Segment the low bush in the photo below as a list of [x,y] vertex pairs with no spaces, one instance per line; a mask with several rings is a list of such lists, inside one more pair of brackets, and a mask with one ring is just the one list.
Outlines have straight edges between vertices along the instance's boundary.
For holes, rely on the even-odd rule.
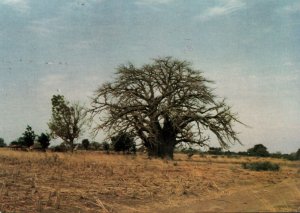
[[189,149],[184,149],[183,151],[188,157],[188,159],[191,159],[194,154],[196,154],[197,150],[194,149],[190,147]]
[[68,146],[62,143],[62,144],[55,146],[50,148],[51,151],[56,152],[67,152],[69,148]]
[[259,162],[247,163],[243,163],[242,166],[244,169],[247,169],[255,171],[278,171],[280,168],[281,167],[277,164],[266,161],[264,162]]

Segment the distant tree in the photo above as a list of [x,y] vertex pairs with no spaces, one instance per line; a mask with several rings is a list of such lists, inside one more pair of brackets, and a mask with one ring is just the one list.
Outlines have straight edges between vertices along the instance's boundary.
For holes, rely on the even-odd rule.
[[95,150],[99,150],[101,146],[102,145],[98,142],[95,141],[91,142],[89,147],[91,148],[89,149]]
[[7,146],[6,143],[5,143],[3,138],[0,138],[0,147],[6,147]]
[[299,148],[296,153],[295,156],[295,160],[300,160],[300,148]]
[[254,156],[266,157],[270,155],[269,152],[268,152],[266,147],[262,144],[257,144],[252,148],[248,149],[248,151],[249,155]]
[[282,158],[283,157],[282,153],[278,151],[279,152],[272,153],[271,152],[270,157],[275,158]]
[[51,137],[55,138],[59,137],[69,146],[72,152],[74,148],[74,140],[79,137],[83,130],[83,126],[87,123],[86,112],[83,107],[78,104],[71,104],[65,100],[64,96],[60,95],[53,95],[52,100],[51,98],[52,104],[52,117],[48,125],[51,132]]
[[130,152],[130,148],[132,147],[134,142],[132,138],[129,134],[130,133],[125,132],[121,132],[116,136],[111,138],[112,143],[114,151],[118,152],[122,151],[123,153],[127,152],[128,153]]
[[60,143],[62,144],[52,147],[50,147],[51,150],[55,152],[66,152],[68,149],[69,147],[64,143]]
[[224,152],[224,155],[229,156],[238,154],[232,151],[228,150]]
[[33,145],[35,140],[36,136],[33,130],[32,131],[32,127],[28,125],[26,128],[25,132],[23,134],[23,142],[20,142],[24,144],[21,144],[27,147],[29,147]]
[[19,137],[17,140],[17,145],[24,146],[25,146],[25,142],[24,137]]
[[14,140],[10,142],[10,146],[21,145],[18,140]]
[[209,147],[208,153],[211,154],[216,155],[220,155],[224,152],[222,152],[222,148],[220,147]]
[[38,137],[38,142],[39,142],[41,146],[44,151],[49,147],[50,143],[50,135],[47,133],[43,133],[39,136]]
[[104,151],[108,154],[109,154],[110,146],[111,145],[107,142],[103,142],[102,145]]
[[87,150],[88,150],[90,145],[90,141],[87,139],[83,139],[82,141],[82,145],[86,151]]
[[244,151],[239,151],[237,154],[241,156],[248,156],[250,154],[248,152]]

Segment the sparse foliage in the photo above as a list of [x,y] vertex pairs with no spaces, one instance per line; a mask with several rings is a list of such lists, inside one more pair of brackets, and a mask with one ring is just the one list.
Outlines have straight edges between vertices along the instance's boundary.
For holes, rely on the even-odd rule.
[[173,154],[175,146],[182,143],[187,143],[202,146],[208,145],[209,135],[215,135],[222,147],[228,147],[228,145],[236,142],[240,142],[233,128],[234,122],[239,122],[236,116],[231,110],[224,100],[219,100],[212,92],[208,85],[211,81],[204,78],[201,72],[194,70],[188,62],[174,59],[169,57],[155,59],[152,64],[147,64],[138,69],[133,64],[123,65],[118,68],[116,81],[104,84],[96,91],[92,103],[92,107],[90,111],[93,117],[97,116],[100,120],[100,124],[95,129],[96,133],[99,130],[107,130],[110,137],[115,136],[120,132],[127,132],[132,134],[147,148],[148,154],[152,156],[167,157],[173,158]]
[[51,134],[54,138],[58,137],[62,139],[70,148],[73,152],[74,146],[74,140],[79,137],[83,130],[83,126],[87,123],[86,116],[86,112],[83,107],[78,104],[71,104],[65,100],[64,96],[60,95],[53,95],[52,100],[51,98],[52,104],[52,117],[48,125],[51,131]]

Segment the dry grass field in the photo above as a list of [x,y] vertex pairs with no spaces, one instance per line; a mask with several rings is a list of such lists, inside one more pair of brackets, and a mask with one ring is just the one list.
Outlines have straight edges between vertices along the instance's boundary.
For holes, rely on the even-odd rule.
[[48,153],[13,151],[6,149],[0,149],[0,212],[7,212],[140,212],[197,212],[210,211],[214,212],[225,211],[247,212],[256,211],[300,211],[300,170],[299,163],[276,159],[267,159],[273,162],[280,163],[281,169],[277,172],[261,172],[245,170],[241,166],[242,162],[263,161],[258,158],[229,158],[221,156],[193,156],[190,160],[186,155],[177,154],[174,161],[170,161],[155,159],[149,159],[144,155],[131,156],[112,154],[107,155],[99,152]]

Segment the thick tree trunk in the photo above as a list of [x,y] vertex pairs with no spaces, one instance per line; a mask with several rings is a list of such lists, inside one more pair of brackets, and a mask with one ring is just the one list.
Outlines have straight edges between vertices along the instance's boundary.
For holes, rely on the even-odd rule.
[[171,121],[168,116],[165,116],[164,121],[163,127],[161,127],[161,125],[158,120],[153,124],[155,124],[153,128],[155,130],[156,134],[156,135],[151,138],[146,138],[148,139],[144,140],[144,145],[146,146],[148,153],[149,156],[153,156],[156,157],[173,159],[174,150],[176,143],[176,131]]
[[173,157],[174,151],[176,138],[174,137],[175,138],[170,138],[160,139],[159,141],[155,141],[151,144],[152,145],[147,147],[148,156],[151,157],[155,157],[164,158],[173,159],[174,155]]

